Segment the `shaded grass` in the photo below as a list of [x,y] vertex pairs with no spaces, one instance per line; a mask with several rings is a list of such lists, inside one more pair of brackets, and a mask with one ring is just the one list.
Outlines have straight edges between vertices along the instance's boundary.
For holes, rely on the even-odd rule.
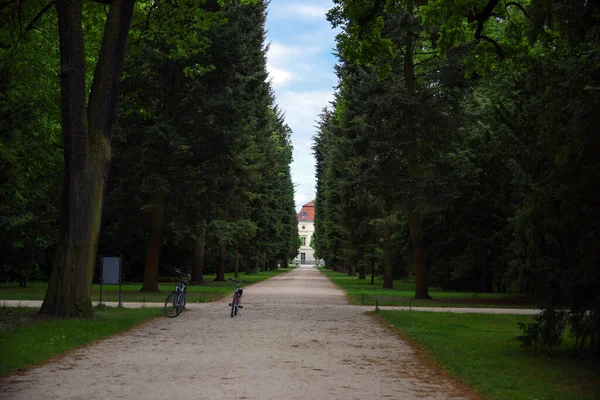
[[[213,282],[217,275],[204,275],[206,284],[187,286],[187,302],[209,302],[222,297],[233,292],[234,284],[230,282]],[[164,302],[167,295],[176,288],[176,282],[159,283],[159,292],[144,293],[140,292],[143,283],[131,283],[122,285],[122,302]],[[16,283],[0,285],[0,300],[43,300],[47,289],[47,282],[31,282],[28,288],[22,288]],[[248,281],[248,284],[259,282],[275,276],[283,272],[290,271],[290,268],[283,268],[278,270],[261,272],[249,275],[240,274],[238,279]],[[119,285],[102,285],[102,302],[118,302]],[[100,284],[94,284],[92,288],[92,301],[100,301]],[[233,273],[227,273],[226,279],[233,278]]]
[[30,366],[41,363],[57,355],[127,329],[161,314],[161,309],[157,308],[129,309],[104,307],[95,309],[95,316],[91,318],[81,318],[59,319],[42,316],[37,313],[38,309],[28,308],[0,308],[0,373],[0,377]]
[[429,287],[429,293],[432,298],[431,300],[414,300],[415,286],[414,281],[406,280],[393,280],[394,289],[384,289],[382,279],[376,277],[373,285],[370,284],[370,276],[365,280],[360,280],[356,277],[349,276],[345,273],[335,272],[322,268],[318,268],[322,273],[345,291],[353,304],[359,304],[374,305],[379,298],[379,305],[386,305],[424,307],[488,307],[533,308],[535,304],[532,298],[525,297],[517,293],[480,293],[447,291],[434,287]]
[[429,353],[442,367],[491,399],[546,399],[550,400],[577,399],[600,399],[600,364],[590,357],[576,356],[569,350],[574,343],[568,337],[562,348],[552,353],[539,353],[529,349],[524,349],[512,339],[520,333],[516,322],[530,322],[532,318],[525,316],[486,314],[433,313],[409,311],[381,311],[379,314],[405,336],[425,346]]

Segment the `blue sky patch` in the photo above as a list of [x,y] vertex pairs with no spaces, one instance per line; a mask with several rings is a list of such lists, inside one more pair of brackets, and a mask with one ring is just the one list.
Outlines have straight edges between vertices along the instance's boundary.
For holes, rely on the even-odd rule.
[[333,98],[333,87],[338,83],[333,69],[336,59],[334,55],[336,31],[332,29],[325,16],[326,12],[334,5],[330,0],[289,1],[285,0],[271,0],[267,20],[267,40],[269,44],[268,59],[268,69],[279,107],[285,112],[286,121],[293,131],[292,139],[294,147],[294,161],[291,166],[292,178],[295,185],[295,200],[297,208],[315,198],[315,161],[311,151],[312,139],[316,131],[315,126],[320,112]]

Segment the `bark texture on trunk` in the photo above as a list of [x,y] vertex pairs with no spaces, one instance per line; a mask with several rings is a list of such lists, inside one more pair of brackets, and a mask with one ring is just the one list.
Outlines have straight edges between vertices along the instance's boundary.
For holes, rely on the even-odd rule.
[[29,286],[28,285],[34,260],[35,250],[33,243],[29,243],[25,246],[25,250],[27,254],[27,259],[24,270],[23,269],[20,282],[20,286],[25,288]]
[[237,278],[239,277],[239,247],[236,246],[235,252],[234,269],[234,277]]
[[358,267],[359,275],[358,279],[360,280],[364,280],[366,279],[365,270],[365,264],[362,262],[361,262]]
[[356,261],[355,263],[356,258],[354,257],[349,257],[348,260],[347,272],[348,276],[356,276]]
[[384,263],[384,277],[383,288],[388,288],[393,289],[392,257],[391,256],[391,237],[390,218],[391,217],[387,216],[384,221],[383,244],[384,249],[383,253]]
[[371,262],[371,284],[374,285],[375,275],[375,259],[372,259]]
[[125,46],[135,0],[113,0],[106,20],[101,48],[89,98],[89,102],[86,107],[85,62],[81,0],[57,0],[56,6],[58,18],[60,53],[61,108],[64,142],[64,156],[65,164],[60,227],[56,253],[46,295],[40,313],[63,317],[92,316],[91,289],[101,220],[103,193],[111,158],[110,140],[116,108],[118,89],[122,73]]
[[163,221],[167,198],[167,194],[163,192],[154,192],[151,197],[152,204],[150,230],[148,236],[145,264],[144,282],[140,292],[151,292],[158,291],[158,282],[159,264],[161,248],[161,242]]
[[266,252],[263,252],[262,257],[261,255],[261,260],[259,268],[259,271],[262,272],[266,271],[267,265],[266,267],[267,259]]
[[204,259],[205,237],[205,229],[200,234],[195,243],[195,249],[194,266],[192,270],[191,280],[193,284],[203,284],[205,283],[203,275],[204,271]]
[[226,252],[226,248],[224,244],[221,244],[219,248],[219,258],[217,268],[217,272],[215,281],[225,281],[225,272]]
[[424,248],[422,242],[422,235],[421,228],[420,213],[418,209],[409,212],[409,227],[416,271],[416,279],[415,298],[420,299],[429,299],[427,280],[425,269]]
[[[416,201],[412,201],[409,205],[408,215],[411,243],[413,250],[413,256],[415,267],[416,279],[415,298],[420,299],[429,299],[425,267],[425,252],[422,240],[422,231],[421,226],[420,211]],[[419,151],[417,141],[416,132],[413,132],[415,127],[414,118],[415,110],[409,112],[406,121],[406,125],[408,132],[414,136],[407,148],[408,170],[409,176],[417,180],[419,176]],[[415,92],[414,73],[414,62],[413,41],[409,34],[407,41],[404,62],[404,78],[406,90],[409,96],[413,96]]]

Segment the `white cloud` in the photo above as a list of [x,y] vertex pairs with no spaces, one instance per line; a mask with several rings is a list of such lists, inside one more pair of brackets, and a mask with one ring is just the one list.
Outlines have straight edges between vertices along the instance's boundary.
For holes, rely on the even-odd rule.
[[274,41],[269,44],[268,58],[270,62],[278,63],[300,59],[310,58],[322,51],[322,49],[318,46],[311,46],[307,47],[303,46],[286,44]]
[[269,61],[267,64],[267,70],[272,81],[273,87],[278,88],[285,86],[288,83],[293,80],[294,74],[290,72],[280,68],[274,67]]
[[270,3],[267,24],[267,37],[270,44],[267,56],[267,66],[276,96],[276,102],[285,115],[286,122],[293,130],[292,139],[294,150],[294,160],[291,166],[292,178],[295,188],[295,199],[297,208],[315,198],[315,161],[312,152],[312,139],[316,132],[315,126],[321,112],[333,99],[333,87],[338,82],[333,68],[336,59],[332,56],[335,46],[335,35],[337,31],[332,29],[324,14],[335,5],[332,0],[274,0]]
[[307,202],[307,196],[304,194],[298,194],[296,195],[295,196],[295,203],[296,205],[301,204],[303,204]]
[[283,91],[277,95],[277,104],[285,111],[286,117],[286,121],[292,128],[296,132],[309,130],[314,131],[315,122],[324,107],[328,106],[329,102],[333,100],[333,89],[329,90],[299,91]]
[[298,46],[281,44],[283,43],[274,42],[270,44],[267,55],[267,69],[276,89],[287,86],[297,79],[306,80],[305,76],[313,71],[314,67],[311,63],[312,58],[319,53],[319,49],[314,47],[306,48]]
[[293,131],[292,140],[294,147],[294,160],[291,166],[292,178],[296,188],[296,197],[304,200],[296,200],[297,207],[301,206],[302,201],[307,202],[315,198],[314,157],[312,153],[312,138],[316,132],[315,126],[319,115],[324,107],[328,106],[333,99],[333,90],[315,90],[313,91],[283,91],[277,94],[277,103],[285,113],[285,119]]
[[317,4],[307,4],[295,3],[283,5],[281,4],[276,4],[278,1],[274,1],[271,6],[269,16],[275,18],[281,19],[288,18],[290,19],[298,17],[309,20],[321,20],[325,21],[327,13],[333,4],[328,1],[324,2],[322,1]]
[[321,18],[325,19],[326,15],[330,8],[324,6],[304,5],[297,5],[295,6],[293,5],[289,7],[295,12],[302,16],[309,18]]

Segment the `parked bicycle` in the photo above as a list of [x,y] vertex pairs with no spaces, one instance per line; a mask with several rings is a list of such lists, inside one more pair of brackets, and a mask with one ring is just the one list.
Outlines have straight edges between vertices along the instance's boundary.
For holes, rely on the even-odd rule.
[[167,317],[172,318],[177,317],[184,310],[186,303],[186,294],[187,282],[182,280],[178,282],[177,286],[175,291],[171,292],[166,299],[163,310],[164,313]]
[[231,308],[231,318],[237,315],[241,315],[239,309],[242,309],[241,301],[243,290],[241,287],[241,283],[249,283],[245,281],[240,281],[233,279],[229,279],[229,281],[233,282],[237,285],[233,295],[232,302],[228,304]]

